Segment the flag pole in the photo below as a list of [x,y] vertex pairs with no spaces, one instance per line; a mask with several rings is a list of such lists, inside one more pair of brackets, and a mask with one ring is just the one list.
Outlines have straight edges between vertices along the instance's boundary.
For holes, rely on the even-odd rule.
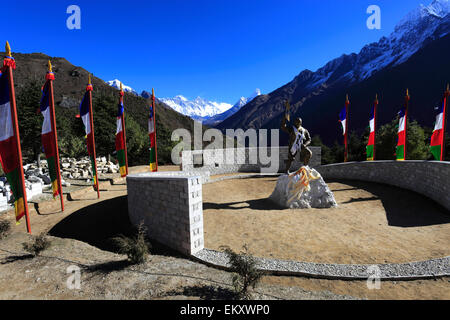
[[57,133],[56,126],[56,119],[55,114],[54,99],[53,84],[54,76],[52,72],[52,66],[50,60],[48,62],[48,72],[46,78],[49,82],[49,86],[50,92],[49,102],[51,121],[52,131],[54,134],[54,140],[56,151],[56,159],[57,179],[60,198],[61,207],[61,211],[64,211],[64,205],[62,187],[61,178],[60,163],[58,143]]
[[404,155],[404,160],[407,160],[407,144],[408,138],[407,140],[408,118],[408,110],[410,97],[409,93],[409,89],[406,89],[405,104],[405,136]]
[[155,143],[155,156],[156,168],[156,172],[158,172],[158,164],[157,147],[156,129],[156,119],[155,114],[156,116],[155,103],[155,97],[154,88],[152,88],[152,105],[153,115],[154,129],[155,139],[154,137]]
[[24,174],[23,167],[23,161],[20,140],[18,122],[17,110],[15,98],[15,93],[13,75],[12,69],[14,64],[6,62],[12,60],[8,57],[12,57],[9,43],[7,40],[6,45],[6,52],[7,58],[5,60],[4,64],[8,73],[8,77],[10,90],[10,105],[12,117],[13,123],[14,121],[13,128],[17,147],[17,151],[19,158],[19,170],[20,178],[22,183],[24,207],[25,213],[27,232],[31,234],[29,211],[27,200],[27,196],[26,191]]
[[448,98],[450,95],[450,86],[448,83],[447,86],[446,90],[444,94],[444,106],[443,115],[444,119],[443,124],[443,133],[441,153],[441,161],[445,161],[445,138],[447,123],[447,110]]
[[[128,175],[128,166],[127,147],[126,137],[125,122],[125,109],[124,109],[121,117],[122,131],[124,143],[125,158],[126,168],[126,175]],[[123,105],[123,96],[124,98],[123,86],[121,82],[120,85],[120,101]]]
[[[92,142],[94,161],[94,167],[95,173],[94,173],[96,178],[95,181],[97,192],[98,198],[100,198],[99,185],[99,179],[97,171],[96,155],[95,144],[94,128],[93,117],[92,96],[92,90],[88,90],[89,100],[89,108],[90,122],[92,138]],[[92,85],[91,80],[91,76],[89,73],[89,76],[88,85]]]
[[376,93],[376,96],[374,104],[374,138],[373,155],[373,161],[376,161],[376,133],[377,115],[378,103],[379,103],[378,99],[378,95]]
[[349,103],[348,93],[346,96],[345,108],[346,106],[346,122],[345,135],[344,139],[345,141],[344,162],[348,162],[348,129],[349,115],[348,111],[350,102]]

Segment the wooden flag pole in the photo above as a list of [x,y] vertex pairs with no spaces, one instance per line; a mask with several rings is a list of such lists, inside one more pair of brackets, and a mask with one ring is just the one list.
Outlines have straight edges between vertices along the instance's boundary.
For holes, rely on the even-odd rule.
[[348,129],[349,115],[348,111],[350,102],[349,103],[348,93],[346,96],[346,101],[345,105],[346,109],[346,120],[345,137],[345,145],[344,158],[344,162],[348,162]]
[[407,144],[408,138],[407,140],[408,118],[408,112],[410,96],[409,93],[409,89],[406,90],[405,103],[405,136],[404,155],[404,160],[407,160]]
[[[94,161],[94,165],[95,175],[96,179],[95,180],[98,198],[100,198],[99,185],[99,178],[97,170],[96,155],[95,143],[94,126],[93,117],[92,96],[92,90],[88,90],[89,100],[89,106],[90,122],[92,138],[92,142]],[[89,80],[88,85],[92,85],[91,82],[91,76],[89,73]]]
[[[61,207],[61,211],[64,211],[64,204],[62,187],[61,178],[60,163],[58,143],[56,124],[55,110],[54,103],[54,98],[53,85],[54,75],[46,77],[49,82],[50,93],[49,102],[51,121],[52,131],[54,134],[54,140],[56,151],[56,159],[57,180],[60,198]],[[52,66],[50,60],[48,62],[48,74],[52,74]]]
[[443,133],[441,153],[441,161],[445,161],[445,144],[446,140],[445,139],[447,123],[447,110],[448,98],[450,95],[450,86],[448,83],[447,86],[446,90],[444,94],[444,106],[443,115],[444,119],[443,124]]
[[377,110],[379,101],[378,100],[378,96],[376,93],[376,98],[374,104],[374,138],[373,155],[373,161],[376,161],[376,131],[377,125],[376,127],[377,121]]
[[[122,131],[124,143],[125,158],[126,168],[126,175],[128,175],[128,166],[127,147],[126,135],[125,124],[125,109],[124,109],[121,117]],[[123,103],[123,96],[124,98],[123,86],[121,82],[120,84],[120,103],[124,104]]]
[[[23,167],[23,161],[20,140],[17,111],[15,96],[14,82],[13,77],[12,66],[7,64],[6,69],[8,73],[8,77],[10,90],[10,105],[13,123],[13,126],[17,148],[17,151],[19,159],[19,172],[22,185],[24,206],[26,222],[27,232],[31,235],[31,230],[29,213],[26,190],[24,174]],[[7,57],[12,57],[10,47],[8,42],[6,42],[6,53]]]
[[155,114],[156,116],[155,103],[155,97],[154,88],[152,88],[152,101],[153,119],[154,124],[155,146],[155,154],[156,170],[157,173],[158,169],[158,164],[157,147],[156,128],[156,119]]

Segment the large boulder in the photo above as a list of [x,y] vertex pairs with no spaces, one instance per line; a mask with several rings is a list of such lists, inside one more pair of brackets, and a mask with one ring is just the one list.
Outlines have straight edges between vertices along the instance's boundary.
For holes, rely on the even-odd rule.
[[308,167],[303,167],[296,173],[298,174],[283,175],[279,177],[275,189],[269,199],[282,207],[294,209],[295,208],[305,209],[310,208],[327,208],[336,207],[337,205],[333,194],[319,173],[315,170]]

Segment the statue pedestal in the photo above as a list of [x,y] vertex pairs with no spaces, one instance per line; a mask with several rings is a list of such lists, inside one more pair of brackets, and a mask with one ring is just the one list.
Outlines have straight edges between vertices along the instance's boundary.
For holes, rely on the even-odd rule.
[[286,174],[279,177],[275,189],[269,199],[284,208],[289,208],[293,209],[297,208],[301,209],[316,208],[327,208],[336,207],[337,205],[333,194],[321,176],[317,171],[306,166],[300,168],[300,170],[293,174],[288,175]]

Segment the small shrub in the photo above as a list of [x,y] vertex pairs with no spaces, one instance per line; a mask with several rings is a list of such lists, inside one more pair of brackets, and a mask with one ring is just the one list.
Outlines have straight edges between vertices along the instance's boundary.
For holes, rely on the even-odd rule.
[[9,221],[5,220],[0,220],[0,239],[2,239],[6,237],[9,232],[11,228],[11,223]]
[[256,260],[249,254],[248,249],[246,244],[243,247],[244,250],[239,253],[234,252],[233,250],[226,246],[221,247],[224,251],[224,253],[228,256],[231,266],[231,270],[235,273],[232,278],[233,285],[237,298],[246,300],[251,299],[251,295],[249,291],[250,287],[254,289],[261,279],[264,274],[256,269]]
[[38,256],[41,252],[45,250],[49,247],[51,243],[48,239],[44,233],[34,237],[34,239],[32,243],[23,243],[23,249],[28,252],[34,256]]
[[141,223],[139,225],[135,236],[130,238],[122,235],[111,239],[118,249],[118,253],[127,255],[129,261],[133,264],[139,264],[144,263],[149,253],[149,250],[151,247],[150,243],[146,239],[146,227]]

